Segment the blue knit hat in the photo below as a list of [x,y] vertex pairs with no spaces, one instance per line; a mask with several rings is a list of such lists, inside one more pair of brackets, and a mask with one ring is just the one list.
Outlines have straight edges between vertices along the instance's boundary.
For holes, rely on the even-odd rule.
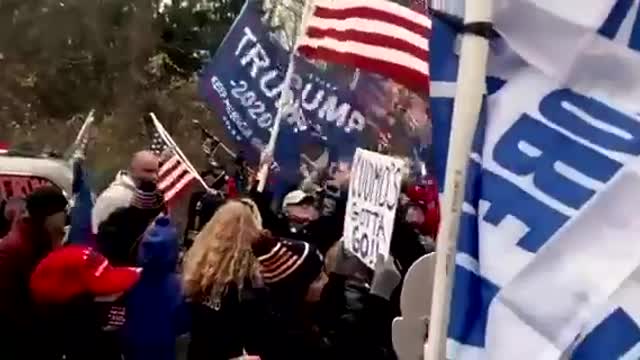
[[151,268],[155,269],[160,268],[166,270],[171,270],[175,269],[178,257],[178,233],[176,228],[171,222],[169,217],[163,216],[157,218],[152,226],[146,234],[141,244],[138,256],[138,261],[139,265],[146,269]]

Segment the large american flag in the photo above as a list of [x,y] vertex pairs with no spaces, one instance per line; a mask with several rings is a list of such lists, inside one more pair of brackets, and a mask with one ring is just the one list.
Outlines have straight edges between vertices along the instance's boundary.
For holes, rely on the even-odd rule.
[[175,150],[175,149],[168,144],[156,127],[152,127],[152,141],[151,150],[163,160],[160,167],[158,177],[158,189],[163,192],[165,201],[168,205],[175,199],[178,194],[196,179],[195,174],[189,168],[186,163]]
[[401,5],[389,1],[355,0],[344,2],[329,0],[318,0],[306,26],[305,33],[298,43],[298,52],[311,59],[317,59],[356,67],[383,75],[415,91],[428,92],[429,84],[429,39],[431,31],[431,20],[426,16]]

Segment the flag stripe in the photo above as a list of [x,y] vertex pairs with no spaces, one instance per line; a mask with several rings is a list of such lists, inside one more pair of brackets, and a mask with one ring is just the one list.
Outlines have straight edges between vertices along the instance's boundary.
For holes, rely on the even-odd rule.
[[195,179],[195,177],[191,172],[187,172],[178,183],[174,186],[173,186],[171,190],[165,193],[164,197],[166,202],[169,202],[177,195],[189,184]]
[[167,178],[163,181],[167,184],[161,189],[164,193],[165,201],[168,201],[176,195],[174,194],[181,190],[183,186],[183,181],[187,180],[188,181],[192,180],[194,177],[184,166],[180,166],[177,170],[175,176],[171,178]]
[[165,171],[161,171],[159,175],[159,181],[158,188],[164,191],[170,187],[182,173],[186,170],[184,166],[179,162],[175,162],[170,168],[168,167]]
[[352,7],[340,9],[334,9],[323,7],[317,7],[314,13],[314,18],[330,19],[343,21],[350,19],[377,20],[383,23],[394,24],[411,32],[418,35],[425,33],[430,26],[430,24],[421,24],[412,20],[412,18],[420,18],[416,14],[412,12],[411,17],[403,17],[390,12],[387,10],[379,10],[368,6],[366,7]]
[[165,163],[162,165],[159,171],[159,176],[162,177],[166,176],[166,174],[173,172],[177,166],[181,165],[180,159],[176,156],[174,155]]
[[349,65],[360,68],[364,70],[375,72],[394,79],[399,82],[416,91],[421,92],[428,91],[429,83],[429,78],[428,73],[417,71],[399,64],[356,54],[349,52],[342,52],[333,50],[332,48],[322,47],[301,46],[298,51],[306,57],[326,60]]
[[314,27],[308,29],[307,36],[312,39],[319,39],[328,38],[343,42],[353,41],[364,44],[379,47],[385,47],[392,48],[401,52],[411,54],[421,62],[428,58],[428,42],[423,38],[419,39],[424,43],[424,47],[418,45],[418,43],[413,43],[405,41],[397,41],[397,36],[392,35],[388,32],[384,33],[370,32],[364,27],[359,27],[360,31],[356,29],[338,30],[338,27],[330,28],[324,28]]
[[166,175],[162,177],[160,182],[158,186],[162,191],[166,191],[172,184],[176,183],[178,179],[182,177],[185,172],[188,172],[188,170],[184,164],[180,163],[179,165],[175,167],[173,171],[166,173]]
[[[420,33],[413,32],[401,27],[396,24],[384,22],[376,20],[354,18],[342,20],[315,18],[311,18],[308,22],[306,35],[309,36],[309,30],[314,29],[333,29],[341,31],[350,30],[354,30],[363,31],[369,33],[375,33],[392,37],[392,43],[408,43],[428,51],[429,49],[429,42],[427,36],[430,36],[430,30],[426,29]],[[386,43],[388,47],[391,43]]]
[[409,54],[397,50],[364,44],[353,41],[339,41],[325,38],[321,40],[308,39],[302,48],[325,48],[332,51],[370,59],[400,66],[419,73],[425,76],[429,76],[429,67],[426,61],[414,57]]
[[305,30],[305,34],[298,43],[298,51],[303,55],[313,59],[318,59],[352,66],[389,77],[415,91],[422,92],[429,91],[429,44],[428,39],[430,35],[431,21],[428,17],[403,6],[389,1],[378,1],[356,0],[345,2],[337,2],[325,0],[318,2]]
[[418,14],[405,6],[388,1],[355,0],[351,0],[347,2],[342,2],[329,0],[315,2],[316,9],[321,8],[332,9],[334,10],[358,8],[373,9],[389,14],[394,14],[399,17],[409,20],[424,27],[428,28],[432,28],[432,22],[430,18],[426,16]]

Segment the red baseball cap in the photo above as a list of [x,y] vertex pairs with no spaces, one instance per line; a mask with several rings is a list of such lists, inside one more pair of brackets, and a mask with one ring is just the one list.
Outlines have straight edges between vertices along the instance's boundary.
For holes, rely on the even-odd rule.
[[82,294],[89,294],[96,297],[114,295],[129,290],[140,278],[141,269],[128,267],[112,267],[106,258],[88,246],[70,245],[54,251],[41,261],[31,276],[30,286],[33,297],[37,302],[64,303]]

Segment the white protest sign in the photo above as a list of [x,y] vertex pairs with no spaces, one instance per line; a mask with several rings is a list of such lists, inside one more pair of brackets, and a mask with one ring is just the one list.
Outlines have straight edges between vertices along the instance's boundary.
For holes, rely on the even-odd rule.
[[377,255],[382,254],[386,258],[389,253],[391,238],[396,210],[400,193],[402,170],[404,165],[403,161],[394,158],[369,151],[357,149],[352,165],[348,200],[346,210],[343,236],[346,248],[360,258],[365,264],[371,268],[375,266]]

